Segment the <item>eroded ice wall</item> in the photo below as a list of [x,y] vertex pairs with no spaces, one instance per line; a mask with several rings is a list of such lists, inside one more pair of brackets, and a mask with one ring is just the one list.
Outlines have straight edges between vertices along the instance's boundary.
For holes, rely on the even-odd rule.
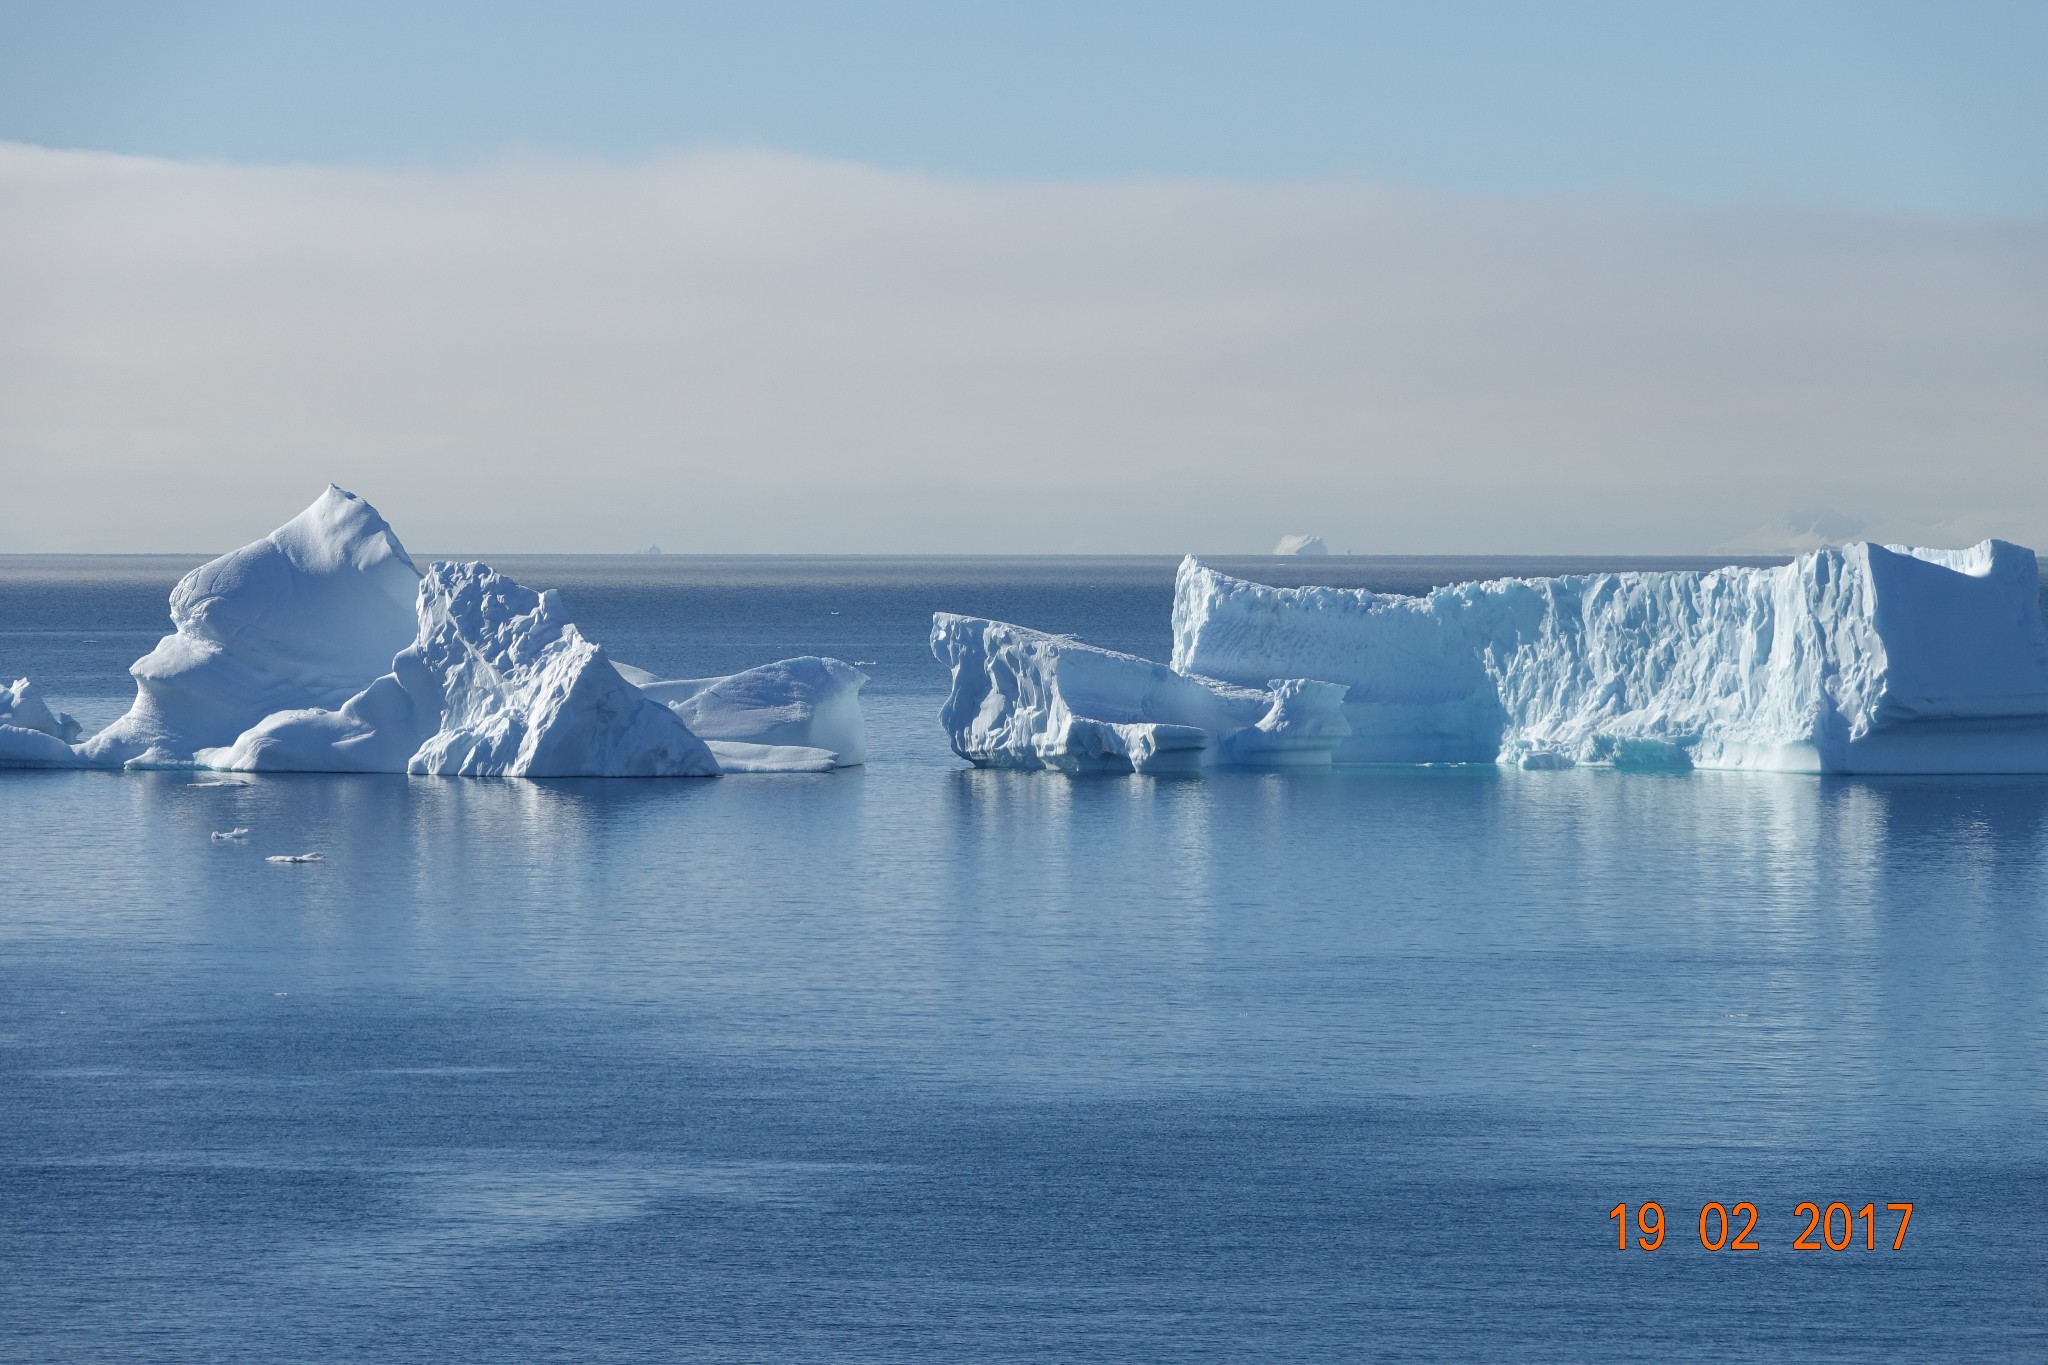
[[1237,683],[1287,674],[1342,683],[1351,735],[1337,753],[1339,761],[1593,763],[1648,767],[1752,767],[1799,771],[1886,772],[2048,771],[2048,637],[2042,630],[2039,569],[2030,549],[1990,540],[1960,552],[1860,544],[1806,554],[1782,568],[1733,567],[1702,573],[1619,573],[1459,584],[1414,597],[1335,588],[1273,588],[1222,575],[1189,556],[1177,575],[1173,668]]

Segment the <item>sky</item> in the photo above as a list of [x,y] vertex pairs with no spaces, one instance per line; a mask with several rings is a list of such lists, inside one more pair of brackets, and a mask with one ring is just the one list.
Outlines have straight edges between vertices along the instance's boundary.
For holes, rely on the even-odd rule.
[[415,547],[529,551],[1240,552],[1304,531],[1359,553],[1679,553],[1758,546],[1796,510],[1832,509],[1889,534],[1953,542],[1993,533],[2048,546],[2048,4],[905,5],[0,4],[0,551],[226,549],[284,520],[331,479],[371,497]]

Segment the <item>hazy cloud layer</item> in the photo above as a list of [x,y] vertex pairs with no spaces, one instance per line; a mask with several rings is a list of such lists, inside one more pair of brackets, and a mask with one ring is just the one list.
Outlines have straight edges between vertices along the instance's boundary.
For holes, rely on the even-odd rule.
[[1710,211],[1415,194],[1357,183],[1002,184],[945,181],[759,153],[689,155],[635,166],[516,162],[452,175],[180,164],[0,144],[0,550],[222,549],[271,527],[332,479],[366,494],[425,550],[990,551],[1258,551],[1293,530],[1357,551],[1699,551],[1806,507],[2048,543],[2048,225],[1866,218],[1764,207]]

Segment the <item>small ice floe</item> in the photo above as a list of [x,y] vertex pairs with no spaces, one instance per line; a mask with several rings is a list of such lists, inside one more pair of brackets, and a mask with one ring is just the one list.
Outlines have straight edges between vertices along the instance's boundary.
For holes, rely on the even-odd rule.
[[228,831],[218,831],[212,832],[211,837],[213,841],[226,841],[239,840],[247,836],[251,831],[246,827],[236,827]]
[[226,778],[208,778],[188,783],[188,787],[197,788],[210,788],[243,787],[250,785],[248,781],[242,779]]
[[324,861],[324,854],[317,852],[305,852],[307,853],[280,855],[270,855],[265,858],[267,862],[279,864],[297,864],[318,863]]

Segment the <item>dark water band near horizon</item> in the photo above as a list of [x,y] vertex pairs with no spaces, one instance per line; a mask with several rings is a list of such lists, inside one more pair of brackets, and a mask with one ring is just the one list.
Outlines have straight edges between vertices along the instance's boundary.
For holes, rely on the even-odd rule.
[[[946,680],[924,645],[932,609],[986,614],[1161,658],[1174,559],[778,559],[671,555],[492,559],[531,587],[559,587],[582,628],[619,660],[682,677],[819,651],[868,671],[869,766],[827,775],[654,783],[295,776],[195,789],[185,774],[0,773],[0,1360],[1441,1360],[2013,1358],[2048,1356],[2048,1049],[2048,778],[1869,779],[1450,768],[1100,779],[974,771],[951,756],[935,718]],[[95,727],[127,706],[126,666],[165,632],[164,595],[196,557],[0,557],[0,665]],[[1404,590],[1497,575],[1722,561],[1216,559],[1247,577]],[[1915,1206],[1905,1245],[1799,1251],[1803,1202]],[[1758,1206],[1757,1251],[1706,1251],[1696,1225],[1707,1202]],[[1617,1251],[1610,1208],[1659,1201],[1668,1219],[1660,1247]],[[305,848],[327,861],[288,868],[263,855]]]

